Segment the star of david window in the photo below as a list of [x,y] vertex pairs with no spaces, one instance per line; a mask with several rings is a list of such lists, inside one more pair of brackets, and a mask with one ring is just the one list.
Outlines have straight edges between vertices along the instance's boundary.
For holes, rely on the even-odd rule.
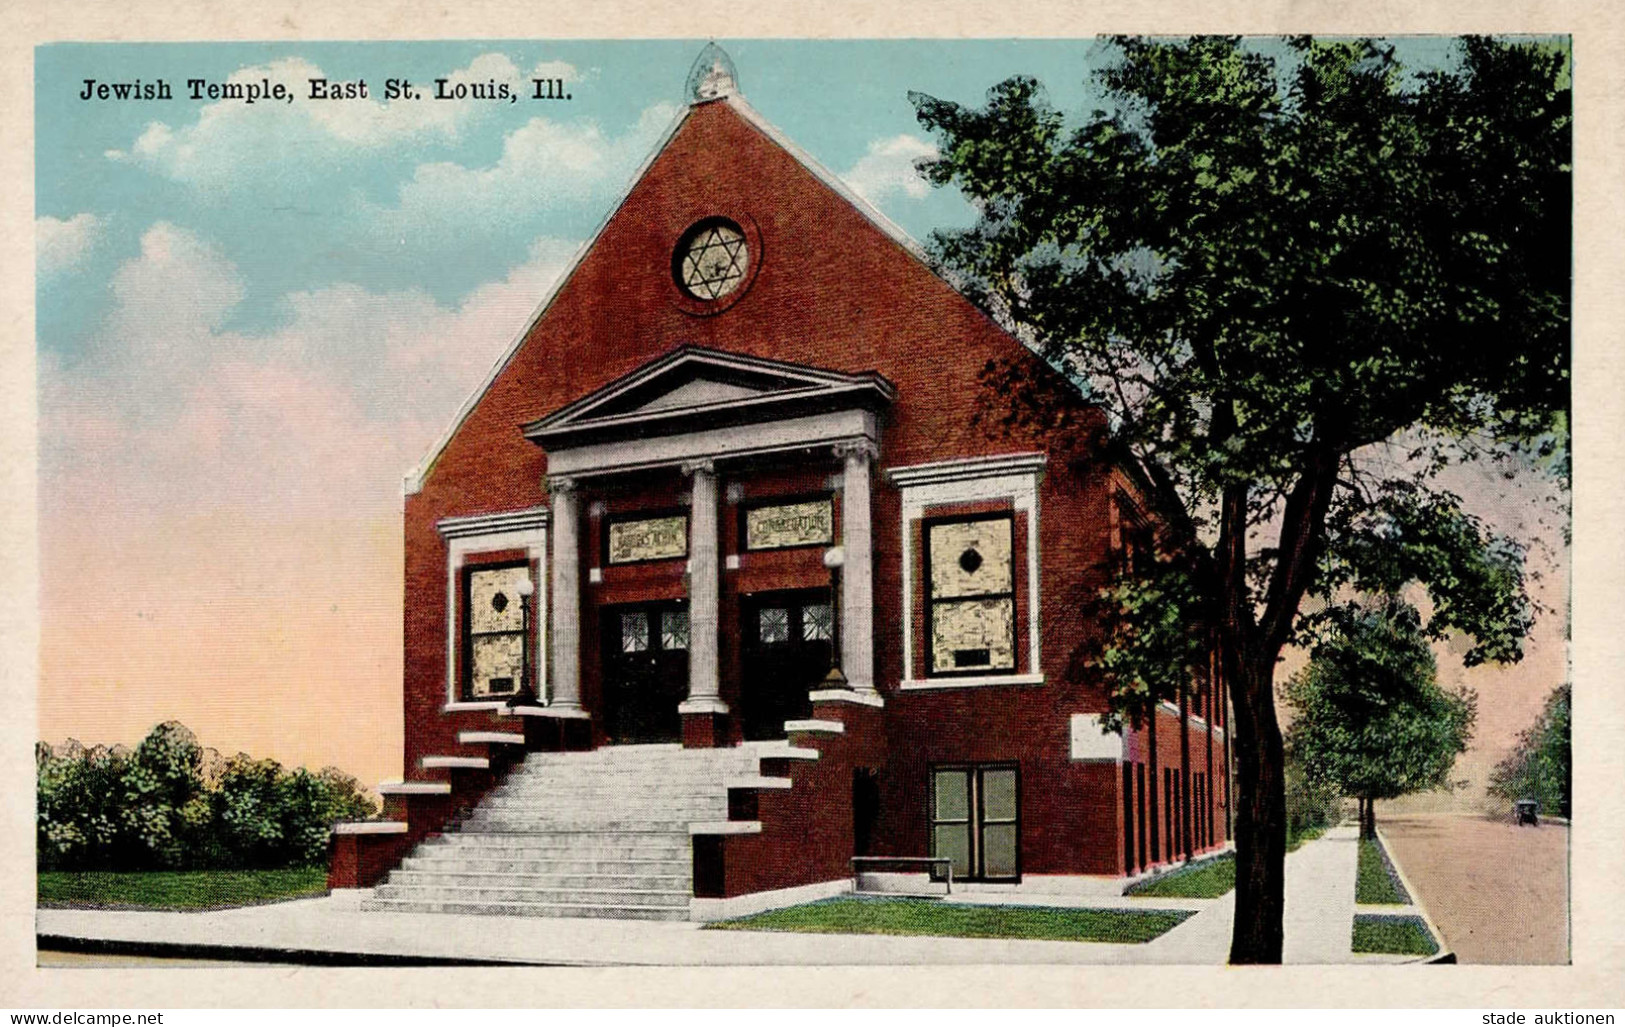
[[744,233],[736,223],[723,219],[712,219],[701,222],[689,230],[678,244],[674,257],[674,274],[678,283],[688,295],[703,301],[717,300],[733,292],[744,282],[749,265],[749,252]]

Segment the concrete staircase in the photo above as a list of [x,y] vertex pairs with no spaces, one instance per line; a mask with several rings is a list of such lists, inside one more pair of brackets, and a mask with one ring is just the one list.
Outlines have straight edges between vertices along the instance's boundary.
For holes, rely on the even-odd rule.
[[754,778],[768,749],[758,745],[718,749],[684,749],[675,745],[612,746],[583,753],[530,753],[462,822],[441,836],[427,839],[363,901],[363,909],[498,915],[687,920],[692,889],[691,823],[726,821],[728,814],[728,782]]

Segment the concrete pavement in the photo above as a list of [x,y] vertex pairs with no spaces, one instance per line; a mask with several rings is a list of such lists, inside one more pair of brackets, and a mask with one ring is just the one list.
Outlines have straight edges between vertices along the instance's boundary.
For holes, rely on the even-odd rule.
[[[1013,890],[971,890],[953,895],[953,901],[1101,908],[1189,909],[1195,914],[1156,940],[1143,944],[702,930],[696,923],[598,919],[571,919],[364,911],[354,894],[210,912],[151,912],[45,909],[37,912],[37,933],[42,936],[167,946],[167,951],[225,949],[438,960],[574,966],[647,965],[690,966],[767,965],[1092,964],[1223,964],[1227,958],[1234,913],[1233,893],[1215,900],[1138,898],[1106,893],[1062,895],[1018,887]],[[1289,963],[1343,963],[1372,961],[1350,953],[1357,854],[1356,831],[1339,827],[1287,857],[1284,959]]]

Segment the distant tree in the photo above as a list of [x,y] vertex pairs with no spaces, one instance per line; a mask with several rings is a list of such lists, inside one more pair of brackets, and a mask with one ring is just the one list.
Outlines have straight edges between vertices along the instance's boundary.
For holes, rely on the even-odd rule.
[[175,721],[158,725],[135,749],[97,746],[88,749],[72,739],[58,749],[41,742],[36,747],[37,791],[37,860],[41,869],[194,869],[224,867],[269,868],[320,864],[326,857],[328,835],[334,822],[370,818],[378,809],[353,777],[329,766],[314,774],[303,768],[289,772],[275,761],[241,754],[223,761],[215,751],[201,749],[191,731]]
[[1094,450],[1070,404],[1047,401],[1061,376],[1108,413],[1110,457],[1138,478],[1163,558],[1136,563],[1119,581],[1096,665],[1118,710],[1136,720],[1202,678],[1212,651],[1234,708],[1237,874],[1232,963],[1278,962],[1281,955],[1285,841],[1284,754],[1273,679],[1280,653],[1314,626],[1302,600],[1425,585],[1432,605],[1426,633],[1469,635],[1468,663],[1517,660],[1532,620],[1518,543],[1496,538],[1434,479],[1445,465],[1474,458],[1505,460],[1508,471],[1548,463],[1566,480],[1571,226],[1571,107],[1564,46],[1466,37],[1446,67],[1407,69],[1382,41],[1291,39],[1272,54],[1237,38],[1121,39],[1098,75],[1107,108],[1066,121],[1028,76],[995,85],[981,110],[914,93],[918,120],[939,138],[939,156],[920,165],[932,183],[956,186],[980,214],[974,227],[934,235],[935,257],[964,293],[1025,340],[1051,367],[1016,360],[983,368],[994,416]]
[[1302,767],[1308,780],[1360,800],[1362,838],[1375,834],[1374,801],[1447,786],[1455,758],[1467,748],[1476,716],[1476,695],[1469,689],[1449,693],[1436,682],[1436,661],[1415,609],[1396,600],[1384,602],[1377,610],[1343,607],[1324,641],[1314,648],[1309,664],[1288,682],[1284,698],[1294,714],[1284,742],[1290,759]]
[[188,820],[189,808],[202,792],[200,769],[201,749],[193,732],[175,720],[157,725],[123,762],[122,795],[118,807],[123,830],[133,851],[125,861],[146,866],[178,867],[186,863],[192,847],[195,823]]
[[1571,687],[1565,683],[1549,693],[1541,714],[1533,725],[1521,732],[1511,753],[1497,765],[1491,776],[1490,793],[1510,801],[1533,798],[1539,802],[1542,809],[1565,818],[1571,816],[1572,772],[1570,731],[1571,711]]

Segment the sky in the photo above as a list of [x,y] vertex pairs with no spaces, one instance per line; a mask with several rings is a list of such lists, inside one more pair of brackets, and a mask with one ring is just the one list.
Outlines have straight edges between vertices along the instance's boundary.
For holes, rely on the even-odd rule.
[[[426,453],[617,199],[683,105],[683,82],[704,40],[660,41],[49,45],[36,51],[36,212],[41,610],[39,729],[42,739],[132,744],[163,719],[184,721],[206,745],[314,767],[333,763],[369,784],[400,775],[401,479]],[[1100,102],[1087,76],[1109,53],[1099,41],[743,41],[724,41],[750,104],[916,238],[973,222],[973,211],[954,191],[931,189],[912,168],[933,146],[913,117],[910,90],[973,104],[1010,74],[1035,75],[1061,110],[1086,113]],[[1479,765],[1491,764],[1564,674],[1566,552],[1519,496],[1541,488],[1465,471],[1452,483],[1498,525],[1548,542],[1538,594],[1551,607],[1523,666],[1465,672],[1444,652],[1440,672],[1481,690]],[[563,79],[569,101],[383,100],[385,80],[508,85],[528,95],[531,78]],[[295,102],[190,99],[186,80],[289,85]],[[80,100],[85,82],[167,81],[173,100]],[[308,100],[308,79],[368,82],[367,100]],[[1441,60],[1443,43],[1419,38],[1401,44],[1408,57]]]

